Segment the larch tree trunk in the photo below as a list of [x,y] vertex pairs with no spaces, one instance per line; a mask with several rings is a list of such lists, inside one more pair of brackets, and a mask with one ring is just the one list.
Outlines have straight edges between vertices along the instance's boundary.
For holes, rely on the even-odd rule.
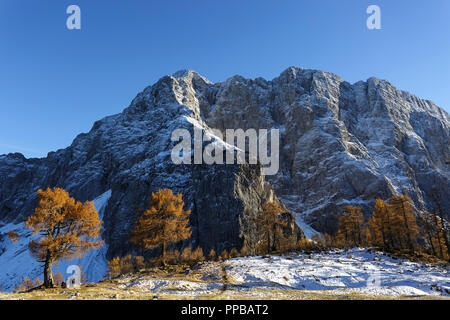
[[44,267],[44,287],[49,288],[53,288],[55,287],[54,284],[52,272],[52,268],[53,262],[51,257],[50,254],[47,254]]

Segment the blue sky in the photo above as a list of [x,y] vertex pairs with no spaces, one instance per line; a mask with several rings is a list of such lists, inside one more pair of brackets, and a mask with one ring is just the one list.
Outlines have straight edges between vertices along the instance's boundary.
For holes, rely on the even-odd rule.
[[[410,91],[422,98],[431,100],[449,112],[450,106],[450,0],[415,1],[399,0],[327,0],[310,1],[296,0],[271,1],[261,0],[164,0],[94,0],[0,0],[0,153],[20,152],[29,157],[45,156],[47,152],[68,146],[77,134],[89,131],[94,121],[108,115],[120,112],[127,106],[137,93],[163,76],[181,69],[194,69],[215,83],[236,74],[252,78],[261,76],[270,80],[290,66],[319,69],[336,73],[349,82],[354,82],[374,76],[388,80],[400,89]],[[73,3],[81,7],[82,30],[67,30],[66,25],[66,8]],[[382,30],[367,30],[366,25],[366,8],[373,3],[381,7]]]

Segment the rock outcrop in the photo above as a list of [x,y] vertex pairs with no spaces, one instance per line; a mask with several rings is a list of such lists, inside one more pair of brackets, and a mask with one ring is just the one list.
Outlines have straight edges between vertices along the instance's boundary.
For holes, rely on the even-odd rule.
[[433,207],[433,194],[438,190],[447,218],[450,207],[450,128],[449,115],[430,101],[420,99],[409,93],[398,90],[388,82],[374,78],[350,84],[334,74],[292,67],[284,71],[279,77],[269,81],[260,78],[251,80],[236,76],[216,85],[211,90],[195,89],[201,99],[202,115],[208,125],[214,128],[281,128],[280,173],[267,178],[288,208],[297,213],[318,231],[335,232],[337,219],[346,204],[361,205],[368,214],[376,198],[389,199],[393,193],[408,193],[413,199],[418,212]]

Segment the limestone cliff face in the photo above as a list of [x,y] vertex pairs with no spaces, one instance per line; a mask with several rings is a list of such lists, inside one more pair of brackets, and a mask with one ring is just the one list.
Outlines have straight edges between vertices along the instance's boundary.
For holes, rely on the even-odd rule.
[[[237,75],[221,83],[212,83],[193,71],[183,71],[163,78],[140,93],[124,111],[96,122],[89,133],[79,135],[68,148],[51,153],[44,159],[26,159],[20,154],[0,155],[0,224],[18,223],[32,212],[36,204],[35,191],[39,188],[62,186],[79,200],[92,200],[108,191],[112,191],[104,213],[105,239],[108,244],[108,256],[126,254],[129,250],[128,233],[136,215],[136,208],[145,206],[152,191],[165,187],[183,193],[186,206],[192,210],[193,241],[206,248],[214,247],[218,250],[243,244],[247,218],[260,210],[261,203],[271,198],[280,199],[287,208],[320,231],[333,231],[343,206],[350,204],[362,205],[367,211],[377,197],[388,200],[394,192],[406,192],[412,197],[419,212],[430,205],[432,188],[439,188],[445,211],[450,208],[450,151],[449,147],[450,129],[449,115],[432,103],[396,89],[388,82],[374,78],[351,84],[332,74],[320,71],[297,68],[289,68],[271,82],[260,78],[250,80]],[[192,132],[194,125],[205,131],[212,129],[281,129],[280,170],[277,175],[265,177],[274,190],[266,183],[258,165],[176,165],[171,162],[170,153],[175,143],[170,140],[173,129],[184,128]],[[291,221],[290,232],[302,238],[301,232]]]
[[[317,230],[330,232],[335,230],[337,218],[346,204],[362,205],[367,213],[373,205],[375,198],[389,199],[393,193],[400,192],[408,193],[412,197],[419,212],[432,205],[431,198],[433,188],[437,188],[444,203],[445,213],[450,211],[450,128],[449,115],[430,101],[422,100],[409,93],[397,90],[389,82],[373,78],[353,84],[346,82],[336,75],[320,71],[297,68],[289,68],[271,82],[260,78],[251,80],[236,76],[216,85],[211,90],[196,89],[201,99],[202,115],[208,125],[219,129],[232,128],[280,128],[282,132],[281,139],[280,172],[275,176],[268,177],[277,194],[291,210],[298,213]],[[204,91],[213,93],[213,98]]]

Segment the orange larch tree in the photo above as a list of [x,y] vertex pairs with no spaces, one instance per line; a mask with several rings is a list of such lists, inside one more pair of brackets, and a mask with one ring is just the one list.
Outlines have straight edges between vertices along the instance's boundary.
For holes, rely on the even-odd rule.
[[101,233],[101,221],[95,208],[93,202],[87,201],[83,203],[71,198],[67,192],[61,188],[48,189],[44,190],[39,189],[37,193],[39,200],[39,204],[32,215],[27,219],[25,225],[32,230],[34,234],[41,234],[40,240],[32,240],[29,244],[30,253],[40,262],[44,262],[44,286],[48,288],[54,287],[54,283],[52,275],[52,265],[62,259],[70,259],[75,257],[84,255],[88,250],[97,248],[103,245],[103,241],[97,241],[96,239]]
[[166,265],[166,252],[169,245],[187,239],[191,236],[191,231],[188,225],[189,221],[190,210],[185,211],[181,193],[174,195],[171,189],[163,189],[152,194],[149,204],[148,209],[144,210],[138,210],[141,214],[135,222],[134,229],[130,233],[130,242],[145,249],[160,248],[160,252],[163,264]]
[[344,208],[346,214],[340,217],[338,222],[339,226],[338,235],[342,237],[346,247],[354,247],[359,246],[363,244],[363,236],[364,230],[363,226],[364,222],[362,209],[361,207],[349,205]]
[[376,199],[375,208],[371,216],[368,220],[368,229],[372,240],[370,244],[379,247],[386,249],[388,248],[392,248],[393,244],[393,235],[391,222],[390,213],[388,209],[388,204],[384,201],[380,199]]
[[[445,221],[445,216],[443,208],[441,204],[441,199],[440,190],[436,188],[433,188],[433,191],[432,196],[435,206],[435,210],[433,210],[434,212],[435,218],[439,217],[440,224],[440,228],[439,232],[441,235],[440,239],[441,238],[445,246],[445,247],[447,254],[447,258],[450,262],[450,231],[447,224],[443,221]],[[439,223],[438,221],[436,221],[436,225],[438,225]]]
[[108,262],[107,269],[107,275],[104,277],[110,279],[116,277],[120,275],[120,259],[119,257],[115,257]]
[[276,250],[277,240],[279,241],[283,236],[283,232],[282,228],[287,226],[289,223],[282,218],[282,214],[287,212],[281,208],[279,204],[273,201],[269,201],[262,205],[262,211],[261,215],[256,218],[255,221],[260,236],[266,238],[267,252],[265,253],[269,253]]
[[418,227],[414,210],[411,199],[408,195],[404,194],[405,195],[394,195],[389,202],[388,208],[393,218],[393,222],[391,224],[393,227],[393,232],[398,238],[401,248],[407,247],[411,253],[414,253],[416,245],[415,242],[420,233]]

